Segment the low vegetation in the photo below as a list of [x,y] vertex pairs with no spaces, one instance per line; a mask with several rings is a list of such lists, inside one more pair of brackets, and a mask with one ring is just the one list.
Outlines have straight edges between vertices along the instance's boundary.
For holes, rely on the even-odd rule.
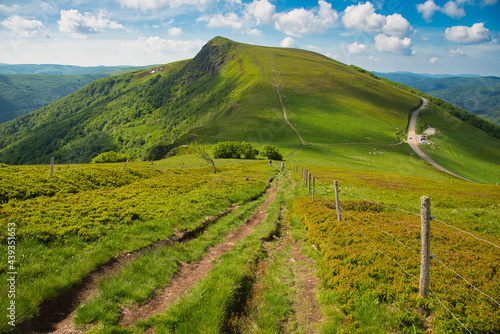
[[241,159],[239,158],[250,159],[254,159],[260,152],[249,143],[246,142],[228,141],[225,142],[220,142],[213,147],[212,151],[213,157],[217,159],[226,158],[224,159],[230,158]]
[[94,163],[104,163],[123,162],[125,161],[129,158],[126,155],[114,152],[115,151],[111,151],[103,153],[102,153],[97,156],[97,157],[93,158],[91,162]]

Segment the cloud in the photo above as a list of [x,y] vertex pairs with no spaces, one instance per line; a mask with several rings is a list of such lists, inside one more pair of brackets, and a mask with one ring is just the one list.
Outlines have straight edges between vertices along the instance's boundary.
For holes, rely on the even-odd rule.
[[449,53],[449,57],[463,57],[467,55],[460,49],[458,48],[451,48]]
[[197,8],[198,10],[203,11],[210,5],[216,1],[214,0],[115,0],[122,6],[131,8],[140,9],[144,11],[149,10],[156,10],[167,7],[174,8],[179,7],[183,5],[193,6]]
[[369,60],[376,61],[380,61],[381,59],[382,58],[371,56],[370,55]]
[[395,53],[403,55],[411,55],[415,53],[412,49],[412,42],[410,38],[406,37],[402,39],[396,36],[387,36],[384,34],[378,34],[375,38],[375,45],[378,51],[383,52]]
[[356,5],[352,5],[346,8],[342,19],[345,27],[348,28],[356,28],[362,31],[373,32],[382,32],[386,34],[402,37],[411,33],[413,29],[409,22],[399,14],[394,14],[387,16],[375,13],[375,9],[372,3],[368,1],[368,2]]
[[280,46],[284,47],[288,47],[288,48],[292,47],[296,47],[296,45],[294,39],[291,37],[286,37],[280,42]]
[[346,47],[348,52],[353,54],[357,54],[366,52],[366,45],[362,44],[358,44],[357,42],[350,44]]
[[254,29],[247,28],[244,32],[246,34],[258,37],[262,36],[262,31],[254,28]]
[[433,64],[437,62],[438,58],[439,57],[433,57],[428,61]]
[[462,26],[454,26],[445,30],[445,38],[451,41],[466,44],[476,44],[491,41],[491,34],[489,30],[484,27],[484,23],[475,23],[472,27]]
[[337,23],[338,17],[338,13],[332,9],[332,5],[323,0],[318,0],[319,8],[317,14],[312,11],[301,8],[297,8],[285,13],[277,13],[274,17],[275,21],[274,28],[288,35],[298,37],[307,34],[323,32],[332,27]]
[[460,9],[455,1],[448,1],[441,10],[441,12],[452,18],[454,18],[458,19],[465,16],[466,15],[464,10],[461,6]]
[[417,9],[418,13],[421,13],[423,18],[427,21],[425,22],[430,22],[432,21],[432,17],[436,11],[438,11],[442,8],[435,4],[433,0],[429,0],[424,3],[420,4],[417,5]]
[[48,33],[46,28],[42,22],[38,20],[28,20],[21,17],[17,15],[13,15],[1,22],[2,25],[17,35],[21,37],[28,38],[37,38],[35,37],[48,38]]
[[0,4],[0,11],[8,13],[16,11],[21,7],[19,5],[15,4],[9,7],[9,6],[2,4]]
[[224,15],[220,14],[210,15],[204,15],[197,19],[197,21],[207,21],[207,27],[212,28],[231,28],[235,30],[240,30],[243,26],[243,21],[236,13],[232,12]]
[[182,28],[178,27],[172,27],[168,29],[168,34],[171,36],[178,36],[182,35],[183,31],[182,33]]
[[273,24],[273,18],[275,14],[275,6],[271,4],[268,0],[254,0],[253,2],[245,5],[245,13],[250,16],[256,19],[258,26],[262,23],[269,24]]
[[482,8],[489,5],[495,5],[497,2],[497,0],[485,0],[481,1],[481,8]]
[[158,36],[146,38],[140,37],[138,40],[124,43],[122,44],[122,48],[137,51],[147,54],[164,53],[192,53],[200,50],[205,43],[204,41],[198,39],[194,40],[190,40],[180,41],[163,39]]
[[73,38],[85,38],[89,34],[105,31],[108,29],[120,29],[125,27],[116,21],[112,21],[108,18],[106,18],[106,12],[102,11],[96,16],[86,12],[83,16],[78,10],[72,9],[70,10],[61,10],[60,14],[61,18],[58,22],[59,31],[71,33]]

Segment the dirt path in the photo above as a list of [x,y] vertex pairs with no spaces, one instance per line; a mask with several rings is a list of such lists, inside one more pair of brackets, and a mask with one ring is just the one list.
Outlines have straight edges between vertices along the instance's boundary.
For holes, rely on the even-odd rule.
[[264,221],[267,216],[266,209],[274,200],[277,190],[272,182],[266,192],[269,196],[256,212],[239,227],[227,235],[226,241],[209,249],[204,257],[197,263],[191,263],[183,264],[177,274],[168,286],[164,288],[163,292],[155,297],[145,304],[140,306],[136,310],[124,309],[122,318],[119,324],[121,326],[132,327],[134,323],[140,320],[144,320],[155,314],[163,312],[166,308],[180,297],[184,295],[201,279],[214,267],[213,261],[234,248],[236,242],[251,234],[254,228]]
[[283,102],[280,92],[280,86],[278,78],[278,73],[276,69],[277,63],[277,57],[278,56],[274,55],[274,66],[272,70],[274,73],[275,84],[276,90],[277,93],[281,104],[285,120],[290,127],[297,135],[302,144],[303,145],[307,145],[307,144],[303,139],[302,137],[296,128],[292,125],[287,116],[286,109]]
[[[51,300],[43,302],[39,307],[38,315],[35,317],[17,325],[12,332],[14,334],[37,334],[44,333],[67,334],[79,334],[88,328],[75,328],[73,322],[78,306],[83,304],[94,296],[97,292],[99,282],[103,279],[117,274],[125,265],[136,259],[148,250],[162,247],[166,245],[187,241],[192,239],[204,231],[209,226],[218,221],[220,218],[229,214],[240,206],[233,206],[215,216],[209,217],[196,229],[192,231],[177,232],[172,237],[158,241],[129,253],[125,253],[102,264],[82,278],[80,283],[66,290],[59,292],[58,296]],[[271,191],[272,183],[261,196],[270,192],[273,199],[275,190]]]
[[446,169],[438,164],[434,161],[419,148],[418,145],[420,142],[420,135],[417,139],[416,130],[416,125],[418,116],[421,111],[426,108],[428,103],[427,99],[421,97],[423,102],[421,107],[412,114],[409,127],[408,136],[408,142],[412,149],[423,159],[431,165],[439,170],[447,173],[463,180],[474,183],[479,183],[471,180],[456,174]]

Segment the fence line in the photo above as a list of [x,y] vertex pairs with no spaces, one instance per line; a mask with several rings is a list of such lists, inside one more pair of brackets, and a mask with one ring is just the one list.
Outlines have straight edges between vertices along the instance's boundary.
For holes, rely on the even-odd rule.
[[494,302],[499,306],[500,306],[500,303],[496,300],[487,294],[476,287],[466,279],[462,276],[456,272],[452,269],[447,266],[441,261],[436,257],[434,255],[433,259],[440,263],[443,266],[448,270],[456,275],[466,282],[468,284],[477,291],[493,301]]
[[449,308],[444,305],[444,304],[432,289],[430,286],[429,289],[434,296],[438,301],[453,317],[468,333],[472,334],[472,332],[459,320]]
[[[416,253],[421,254],[418,251],[404,244],[400,240],[389,233],[373,225],[363,221],[345,210],[342,210],[338,204],[338,194],[337,181],[335,181],[336,197],[336,205],[330,201],[327,197],[323,197],[323,194],[315,193],[320,196],[320,198],[329,202],[337,208],[337,217],[339,211],[342,211],[352,218],[365,225],[369,225],[392,238],[403,246]],[[398,262],[385,253],[367,237],[353,225],[344,220],[344,222],[352,228],[374,247],[378,251],[398,266],[408,275],[417,279],[419,278],[408,271]],[[447,266],[433,255],[429,259],[434,259],[447,269],[459,277],[476,290],[491,300],[499,306],[500,306],[499,302],[487,294],[476,287],[459,274]],[[499,246],[487,240],[478,237],[469,232],[460,229],[452,225],[450,225],[439,220],[434,217],[429,217],[433,220],[435,220],[446,226],[454,228],[463,233],[470,235],[478,240],[486,242],[495,247],[500,249]],[[422,216],[413,212],[393,207],[374,201],[372,201],[345,191],[342,191],[342,193],[376,204],[396,210],[408,213],[413,215]],[[429,289],[434,296],[438,301],[468,333],[472,333],[453,313],[450,309],[448,309],[434,291],[429,286]],[[333,213],[335,213],[332,209],[324,205],[321,201],[316,201],[322,206]],[[315,192],[314,185],[313,186],[313,193]],[[338,217],[339,222],[342,220]]]
[[[352,225],[347,222],[348,221],[342,220],[357,232],[365,239],[378,251],[398,266],[408,275],[418,280],[419,278],[415,275],[406,270],[401,264],[386,254],[379,248],[368,238]],[[448,307],[446,307],[429,285],[429,289],[434,296],[438,301],[451,315],[468,333],[473,334],[455,315]],[[316,202],[321,205],[328,210],[334,213],[334,211],[323,204],[319,201]],[[344,212],[351,217],[355,217],[348,212],[343,210],[342,211]]]
[[[374,225],[367,222],[363,221],[351,214],[341,209],[341,210],[349,215],[353,218],[366,225],[368,225],[378,230],[383,233],[392,238],[403,246],[414,252],[418,254],[420,254],[420,252],[406,245],[397,238],[385,231]],[[321,198],[326,200],[332,204],[333,206],[334,204],[329,199],[324,197],[320,194]]]
[[[381,253],[386,257],[393,262],[398,266],[407,274],[412,277],[413,277],[418,280],[418,277],[408,271],[398,262],[386,254],[379,248],[368,238],[355,227],[347,221],[343,220],[343,222],[344,222],[352,228],[372,245],[375,249]],[[336,215],[336,212],[326,206],[320,202],[318,201],[319,204]],[[347,214],[352,217],[350,213],[343,210],[341,210]]]
[[469,235],[473,237],[478,240],[485,242],[499,249],[500,249],[500,246],[497,245],[487,240],[480,238],[469,232],[462,230],[456,226],[450,225],[442,221],[435,218],[433,220],[437,221],[446,226],[449,227],[453,228],[461,232]]
[[[380,205],[384,207],[392,209],[411,214],[416,216],[420,216],[420,214],[395,207],[392,207],[388,205],[378,202],[364,198],[355,194],[353,194],[344,190],[341,190],[341,193],[344,193],[350,196],[358,198],[374,204]],[[432,219],[448,227],[453,228],[465,234],[467,234],[480,241],[482,241],[489,244],[494,247],[500,249],[500,246],[492,242],[482,238],[476,236],[472,233],[463,230],[455,226],[446,223],[440,220],[433,216]]]

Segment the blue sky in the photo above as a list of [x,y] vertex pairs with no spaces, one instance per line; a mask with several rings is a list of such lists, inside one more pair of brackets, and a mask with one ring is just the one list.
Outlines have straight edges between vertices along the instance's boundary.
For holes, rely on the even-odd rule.
[[0,4],[0,63],[68,64],[85,66],[102,65],[139,65],[162,64],[193,57],[208,40],[219,35],[241,42],[260,45],[302,48],[320,53],[347,64],[353,64],[370,70],[383,72],[406,71],[421,73],[500,75],[500,3],[496,0],[421,0],[413,1],[385,0],[375,1],[329,0],[309,1],[267,0],[70,0],[3,0]]

